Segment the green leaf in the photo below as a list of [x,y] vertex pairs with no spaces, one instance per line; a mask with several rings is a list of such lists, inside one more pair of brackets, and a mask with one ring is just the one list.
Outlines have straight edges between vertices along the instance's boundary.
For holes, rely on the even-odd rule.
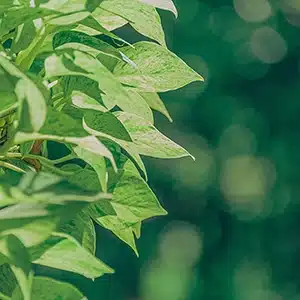
[[170,11],[174,14],[176,18],[178,17],[178,13],[176,8],[172,0],[139,0],[142,1],[144,3],[148,4],[161,9]]
[[109,195],[101,193],[90,192],[79,188],[58,176],[41,172],[39,173],[28,173],[23,176],[19,184],[13,184],[8,182],[5,176],[1,178],[3,183],[0,187],[0,206],[12,205],[0,210],[0,235],[4,235],[13,234],[19,238],[26,247],[37,245],[43,241],[63,222],[67,222],[71,219],[83,208],[89,203],[105,198]]
[[109,131],[108,127],[102,126],[102,118],[103,114],[95,114],[95,116],[91,114],[86,115],[83,121],[83,126],[86,131],[92,135],[95,136],[107,138],[111,140],[119,145],[126,150],[127,153],[135,160],[139,167],[143,172],[147,179],[147,173],[144,165],[135,146],[131,141],[131,136],[128,140],[128,134],[124,132],[124,127],[120,123],[113,121],[114,126],[115,130]]
[[62,226],[59,230],[71,236],[77,240],[82,246],[84,248],[90,252],[91,254],[95,255],[96,245],[96,237],[95,228],[93,222],[89,216],[83,211],[81,211],[70,222]]
[[87,0],[85,4],[86,9],[91,12],[93,12],[100,4],[103,0]]
[[167,117],[170,122],[172,122],[172,119],[164,104],[157,93],[152,93],[140,92],[139,94],[141,95],[152,109],[157,111],[161,113]]
[[[94,279],[107,273],[113,273],[112,269],[99,260],[93,255],[79,244],[76,240],[70,236],[65,234],[58,233],[53,235],[41,245],[37,249],[35,254],[33,251],[32,255],[34,258],[37,254],[39,257],[34,259],[33,263],[55,268],[80,274],[88,278]],[[42,254],[39,253],[41,250]]]
[[29,254],[27,250],[23,244],[22,244],[18,238],[12,235],[8,235],[0,238],[0,256],[4,256],[7,263],[9,263],[12,270],[16,278],[21,291],[25,300],[31,300],[31,286],[33,274],[31,270],[31,262]]
[[[52,300],[56,299],[63,300],[84,300],[84,297],[82,293],[70,284],[57,281],[56,280],[44,277],[34,277],[32,287],[32,291],[31,300]],[[19,289],[17,289],[13,292],[12,300],[23,300],[22,295]]]
[[139,222],[152,217],[162,215],[166,215],[166,211],[162,207],[158,201],[156,197],[147,184],[142,178],[133,173],[129,171],[125,170],[122,176],[116,186],[113,192],[113,197],[110,202],[120,218],[125,221],[133,223]]
[[11,50],[13,53],[17,53],[27,48],[33,40],[37,30],[33,21],[28,21],[18,26],[17,31],[16,29],[16,34],[15,38],[14,38],[11,46]]
[[153,157],[162,158],[178,158],[187,156],[191,156],[185,149],[178,145],[174,142],[161,133],[150,123],[139,117],[135,115],[123,112],[116,112],[115,114],[118,118],[123,124],[129,133],[137,150],[139,154]]
[[[80,25],[75,29],[78,31],[82,31],[88,34],[92,34],[96,32],[101,33],[99,34],[104,34],[113,39],[120,41],[125,44],[130,45],[130,43],[129,43],[115,34],[111,32],[108,30],[97,21],[98,20],[94,18],[93,15],[91,15],[89,16],[83,20],[80,21]],[[95,32],[90,32],[90,30],[91,29]],[[90,29],[86,31],[86,28]]]
[[62,14],[58,16],[53,17],[47,20],[47,23],[52,25],[56,25],[63,26],[68,25],[75,24],[82,20],[83,20],[89,16],[90,14],[89,12],[85,11],[79,11],[81,12],[77,12],[66,14]]
[[6,11],[5,15],[2,17],[0,27],[0,37],[2,37],[7,34],[12,30],[24,23],[32,21],[36,19],[50,15],[55,13],[54,11],[46,10],[41,9],[43,8],[27,7],[20,6],[15,9],[7,11]]
[[85,11],[91,12],[99,5],[101,1],[99,0],[48,0],[46,1],[39,1],[41,2],[40,7],[44,8],[45,9],[66,14],[70,14]]
[[124,108],[124,111],[133,113],[143,118],[153,124],[154,122],[153,114],[150,108],[150,107],[143,97],[141,97],[141,95],[133,89],[127,89],[127,91],[132,99],[133,99],[132,104],[133,107],[129,109],[127,107],[126,111]]
[[90,165],[96,172],[98,176],[99,182],[101,186],[103,191],[106,192],[107,190],[107,178],[106,165],[104,157],[98,157],[100,156],[87,150],[77,146],[78,147],[73,147],[73,150],[76,155]]
[[1,281],[0,290],[0,299],[2,300],[1,296],[4,295],[3,300],[6,299],[5,296],[9,298],[9,300],[14,290],[17,285],[17,282],[13,272],[12,271],[9,265],[10,264],[5,263],[5,264],[0,265],[0,283]]
[[23,123],[22,130],[29,131],[29,130],[38,131],[42,126],[46,118],[47,111],[46,102],[43,94],[35,83],[6,58],[0,55],[0,64],[5,71],[15,78],[16,81],[15,92],[19,102],[23,104],[23,111],[25,114],[24,118],[27,122]]
[[100,90],[104,92],[109,97],[113,99],[118,105],[120,107],[125,110],[133,110],[132,99],[125,89],[114,75],[98,60],[92,56],[84,52],[75,50],[73,51],[65,51],[49,56],[45,61],[46,77],[49,78],[59,76],[84,76],[97,82],[98,82]]
[[57,111],[52,108],[48,108],[48,110],[47,117],[43,126],[40,130],[41,135],[42,134],[47,134],[63,136],[74,137],[82,137],[86,136],[86,134],[81,125],[78,121],[74,119],[70,116],[62,112]]
[[97,175],[95,171],[85,168],[86,169],[82,169],[78,170],[70,176],[68,177],[68,181],[73,184],[82,188],[88,191],[96,192],[100,192],[99,180]]
[[11,108],[14,107],[17,102],[17,99],[15,94],[11,92],[0,91],[1,102],[0,103],[0,117],[2,117],[9,114]]
[[155,8],[143,3],[139,0],[112,0],[108,1],[103,1],[100,6],[100,7],[116,14],[120,16],[129,21],[132,27],[140,33],[158,42],[164,46],[166,45],[165,40],[165,36],[162,28],[161,21],[160,17]]
[[[84,93],[77,91],[73,91],[72,94],[71,99],[72,97],[72,104],[78,108],[94,110],[102,112],[106,112],[108,109],[99,103],[98,101]],[[96,96],[97,98],[99,97],[97,96]]]
[[[104,10],[99,7],[100,8],[96,8],[94,12],[92,13],[92,17],[104,28],[108,31],[112,31],[123,26],[128,23],[128,21],[121,17],[109,11],[105,10]],[[97,30],[93,30],[89,32],[88,33],[92,35],[97,35],[100,33],[105,33],[101,31],[100,32],[95,28]]]
[[87,136],[79,138],[73,137],[69,137],[47,134],[43,134],[35,133],[31,134],[22,132],[18,132],[15,136],[14,141],[15,144],[19,144],[30,141],[35,140],[45,140],[54,141],[67,144],[73,144],[85,150],[98,155],[101,156],[107,157],[110,161],[116,170],[116,166],[113,157],[109,150],[94,136]]
[[92,105],[93,109],[101,111],[106,111],[111,108],[115,105],[113,102],[112,106],[107,105],[111,103],[104,101],[103,92],[99,88],[98,82],[89,78],[82,76],[69,76],[64,78],[64,92],[67,97],[71,96],[73,104],[78,107],[83,108],[88,108],[87,106]]
[[137,65],[137,68],[135,69],[128,65],[118,62],[114,70],[114,73],[120,80],[124,84],[136,87],[139,91],[148,92],[164,92],[180,88],[194,81],[203,81],[202,77],[190,68],[187,64],[174,54],[164,47],[162,47],[154,43],[146,42],[139,42],[134,45],[134,49],[128,47],[122,48],[122,52]]
[[139,237],[139,225],[137,223],[154,216],[165,215],[166,211],[160,205],[156,197],[143,179],[136,173],[126,170],[126,166],[122,174],[113,191],[113,197],[111,201],[103,201],[89,206],[89,213],[94,220],[102,226],[112,231],[117,236],[126,243],[137,253],[134,236],[134,232]]
[[105,113],[97,111],[93,111],[89,110],[91,111],[86,111],[84,114],[84,121],[87,126],[97,131],[99,136],[104,136],[106,137],[111,136],[116,138],[119,139],[131,142],[132,140],[131,138],[124,126],[113,113],[109,112],[105,112]]
[[15,63],[19,66],[20,69],[25,70],[29,70],[35,59],[46,38],[48,33],[46,29],[45,25],[42,19],[38,19],[34,21],[34,24],[36,24],[37,30],[36,34],[33,37],[30,44],[23,50],[18,53]]
[[107,43],[95,37],[90,36],[86,33],[75,31],[59,31],[53,38],[53,48],[56,49],[56,48],[69,47],[74,49],[74,44],[77,44],[78,50],[83,50],[85,45],[87,48],[87,52],[95,56],[95,57],[100,53],[104,54],[117,59],[123,62],[123,57],[120,52],[115,48]]

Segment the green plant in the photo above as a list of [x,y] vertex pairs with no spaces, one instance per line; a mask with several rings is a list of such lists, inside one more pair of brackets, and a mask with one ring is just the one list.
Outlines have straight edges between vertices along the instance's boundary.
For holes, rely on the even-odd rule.
[[[73,286],[47,278],[34,276],[32,266],[36,264],[77,273],[89,278],[95,278],[107,273],[114,273],[111,268],[95,257],[95,234],[93,221],[110,230],[137,253],[135,238],[139,238],[142,220],[166,213],[147,184],[147,175],[141,155],[163,158],[177,158],[191,155],[187,151],[166,137],[154,127],[152,109],[160,112],[171,120],[166,108],[157,93],[176,89],[203,78],[167,49],[159,15],[154,6],[177,13],[171,0],[43,0],[38,1],[22,0],[2,0],[0,4],[0,38],[1,42],[0,63],[0,161],[0,290],[2,299],[83,299],[83,295]],[[132,45],[111,31],[127,24],[154,42],[142,41]],[[54,146],[63,145],[66,156],[52,159],[50,141]],[[111,39],[111,43],[104,42],[101,37],[106,36]]]

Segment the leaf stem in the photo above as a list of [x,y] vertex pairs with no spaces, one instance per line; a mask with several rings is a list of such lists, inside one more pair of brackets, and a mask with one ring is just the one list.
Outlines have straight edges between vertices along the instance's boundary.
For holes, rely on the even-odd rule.
[[[69,172],[61,170],[53,165],[53,161],[50,160],[44,157],[37,155],[30,154],[12,153],[7,153],[3,156],[0,156],[0,159],[9,159],[13,158],[18,159],[30,159],[39,160],[43,167],[44,167],[50,171],[58,175],[65,176],[69,176],[73,174],[73,172]],[[8,164],[7,162],[0,161],[0,165],[1,167],[1,163]],[[10,165],[13,167],[16,167],[12,165]],[[10,166],[6,166],[7,168]],[[11,166],[10,169],[12,169]]]
[[70,160],[74,159],[76,157],[72,154],[68,154],[70,155],[67,155],[61,158],[55,160],[51,160],[52,164],[59,164],[67,161]]
[[20,173],[27,173],[24,170],[10,163],[3,161],[0,160],[0,167],[6,168],[14,171]]

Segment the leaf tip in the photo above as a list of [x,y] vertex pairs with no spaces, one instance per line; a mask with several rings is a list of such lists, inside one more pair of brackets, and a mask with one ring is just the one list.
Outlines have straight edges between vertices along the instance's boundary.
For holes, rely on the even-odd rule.
[[204,82],[205,80],[203,76],[197,73],[198,80]]

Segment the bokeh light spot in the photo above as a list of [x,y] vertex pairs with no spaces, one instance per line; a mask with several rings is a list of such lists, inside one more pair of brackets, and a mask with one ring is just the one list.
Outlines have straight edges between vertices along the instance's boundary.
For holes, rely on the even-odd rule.
[[221,157],[226,157],[235,155],[248,154],[255,152],[257,142],[255,135],[251,131],[251,130],[238,124],[234,124],[227,128],[223,133],[220,138],[219,145],[219,152]]
[[163,234],[161,236],[159,247],[159,256],[162,261],[177,265],[184,266],[185,268],[189,268],[195,264],[199,258],[202,252],[202,239],[198,231],[191,224],[182,222],[177,222],[173,221],[175,222],[170,223]]
[[257,217],[266,213],[266,210],[270,210],[265,201],[268,194],[273,185],[276,178],[276,171],[274,166],[268,159],[247,155],[242,155],[229,158],[224,162],[221,172],[220,185],[223,193],[231,210],[239,217],[244,219]]
[[285,41],[280,34],[270,27],[266,26],[256,29],[253,33],[251,39],[251,48],[255,56],[259,59],[265,63],[270,64],[280,62],[284,57],[287,53],[287,45]]
[[272,8],[270,4],[267,0],[234,0],[234,7],[237,13],[240,17],[246,21],[251,22],[262,22],[268,19],[272,14]]

